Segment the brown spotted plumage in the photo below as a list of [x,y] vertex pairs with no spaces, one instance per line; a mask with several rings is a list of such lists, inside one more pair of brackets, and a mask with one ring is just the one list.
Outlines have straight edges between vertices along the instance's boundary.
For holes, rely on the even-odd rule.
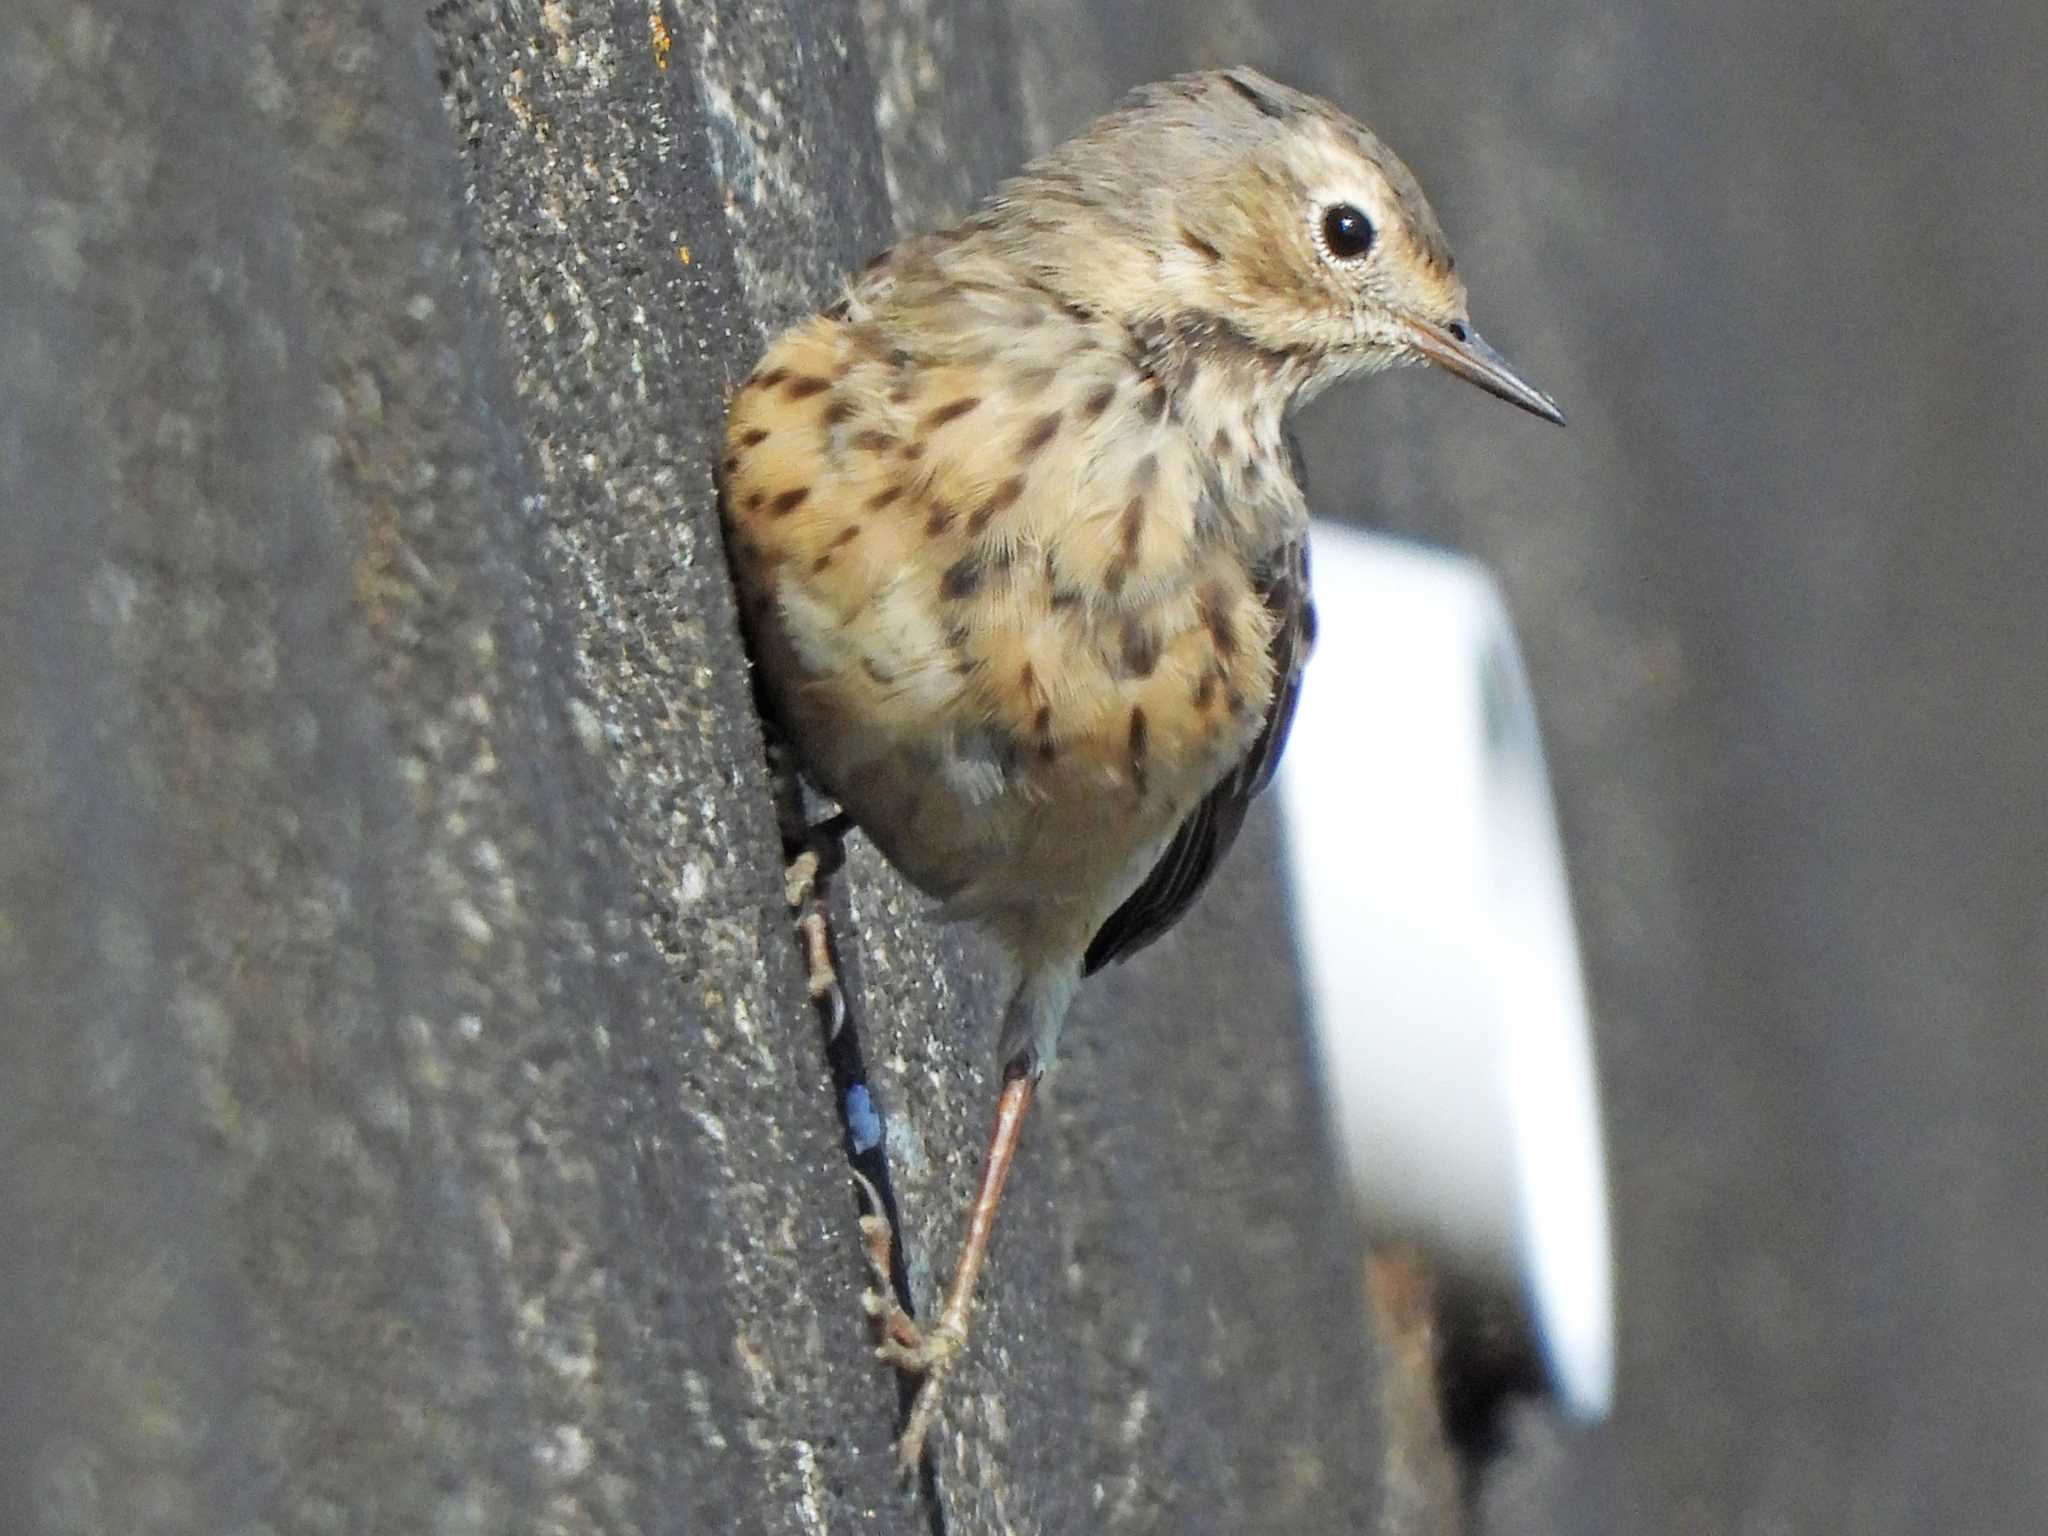
[[764,699],[810,771],[911,881],[995,936],[1017,971],[998,1046],[1007,1081],[967,1248],[936,1328],[921,1331],[892,1299],[878,1300],[886,1357],[929,1374],[899,1449],[914,1461],[932,1415],[938,1377],[960,1342],[992,1210],[1033,1083],[1052,1061],[1069,999],[1084,973],[1153,941],[1177,919],[1212,873],[1278,761],[1313,632],[1306,567],[1307,512],[1284,431],[1289,406],[1343,375],[1428,359],[1540,415],[1556,413],[1472,334],[1448,248],[1412,176],[1371,134],[1327,105],[1243,69],[1155,85],[1002,188],[986,209],[952,230],[904,243],[850,280],[842,302],[780,335],[731,403],[721,501]]

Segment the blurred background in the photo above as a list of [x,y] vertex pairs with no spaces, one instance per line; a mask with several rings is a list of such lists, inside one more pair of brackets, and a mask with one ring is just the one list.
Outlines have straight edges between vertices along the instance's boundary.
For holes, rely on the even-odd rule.
[[2048,367],[2039,339],[2048,323],[2048,10],[2030,5],[1238,4],[1017,3],[1025,100],[1039,141],[1067,134],[1132,81],[1244,58],[1365,118],[1415,169],[1451,235],[1479,327],[1571,417],[1568,432],[1545,431],[1444,378],[1399,374],[1326,396],[1301,421],[1316,511],[1458,546],[1500,574],[1534,675],[1573,871],[1599,1035],[1618,1260],[1619,1376],[1613,1422],[1509,1466],[1487,1500],[1491,1529],[1703,1532],[2035,1530],[2048,1516],[2048,659]]
[[[1559,433],[1449,380],[1411,371],[1333,392],[1300,422],[1318,514],[1460,547],[1498,573],[1533,676],[1574,879],[1605,1095],[1620,1319],[1614,1416],[1593,1430],[1519,1407],[1476,1495],[1481,1529],[1734,1536],[2048,1529],[2048,431],[2047,7],[1888,0],[1854,6],[1193,0],[13,0],[0,24],[0,1324],[0,1530],[25,1531],[1328,1531],[1467,1531],[1408,1334],[1365,1329],[1361,1267],[1302,1041],[1270,808],[1182,929],[1086,991],[1013,1178],[977,1324],[916,1500],[888,1470],[897,1395],[865,1337],[842,1094],[865,1071],[919,1295],[953,1243],[990,1105],[988,956],[936,925],[858,838],[831,900],[865,1063],[826,1049],[805,998],[710,488],[726,394],[770,335],[900,232],[932,226],[1144,79],[1245,60],[1361,115],[1415,168],[1451,236],[1482,332],[1571,417]],[[1406,1280],[1377,1277],[1380,1321],[1415,1310]]]

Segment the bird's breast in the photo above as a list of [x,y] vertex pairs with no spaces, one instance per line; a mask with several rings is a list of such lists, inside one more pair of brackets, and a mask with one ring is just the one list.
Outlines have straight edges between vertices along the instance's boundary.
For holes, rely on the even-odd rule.
[[1127,888],[1131,862],[1150,850],[1247,749],[1274,685],[1268,647],[1273,621],[1251,584],[1240,512],[1217,504],[1259,452],[1250,427],[1219,445],[1197,398],[1177,400],[1083,318],[1049,312],[1003,344],[920,355],[879,325],[817,319],[781,338],[732,402],[722,494],[732,561],[766,694],[811,769],[916,883],[970,911],[1012,902],[1100,914]]

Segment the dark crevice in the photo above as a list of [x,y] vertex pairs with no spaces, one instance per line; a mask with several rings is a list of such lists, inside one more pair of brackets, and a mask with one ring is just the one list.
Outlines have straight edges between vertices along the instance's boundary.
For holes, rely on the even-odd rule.
[[[833,877],[844,864],[844,839],[853,829],[851,818],[842,811],[811,822],[804,790],[784,748],[771,740],[769,755],[777,809],[784,828],[786,860],[810,851],[819,858],[810,904],[827,914],[827,944],[841,995],[837,1007],[829,997],[815,1004],[826,1063],[830,1072],[846,1158],[853,1173],[880,1199],[879,1213],[891,1226],[890,1282],[907,1313],[917,1316],[904,1255],[903,1226],[886,1156],[886,1117],[870,1086],[852,996],[855,991],[835,938],[849,919],[843,902],[832,902]],[[948,1526],[939,1496],[934,1455],[929,1443],[919,1458],[917,1485],[931,1536],[948,1536]],[[919,1384],[915,1378],[897,1371],[897,1409],[892,1437],[904,1428]],[[866,1196],[856,1181],[855,1207],[858,1215],[870,1214]]]

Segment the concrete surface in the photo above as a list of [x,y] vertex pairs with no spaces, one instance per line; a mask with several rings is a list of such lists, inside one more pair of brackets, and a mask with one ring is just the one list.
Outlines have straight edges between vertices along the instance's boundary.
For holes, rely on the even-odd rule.
[[[887,1469],[899,1389],[870,1359],[838,1087],[796,971],[764,764],[720,558],[708,468],[726,394],[771,328],[830,294],[834,276],[892,238],[889,184],[920,219],[1017,157],[1016,114],[919,105],[934,48],[1014,92],[1005,15],[981,6],[851,6],[482,0],[317,6],[279,0],[32,0],[0,46],[0,992],[0,1230],[17,1235],[0,1260],[0,1527],[10,1531],[971,1531],[1357,1529],[1381,1501],[1376,1360],[1293,1029],[1233,1030],[1285,964],[1277,901],[1258,863],[1204,921],[1217,958],[1174,992],[1105,987],[1019,1163],[972,1354],[923,1489],[902,1494]],[[988,969],[858,844],[833,898],[915,1280],[951,1254],[992,1094]]]
[[1571,429],[1546,432],[1448,380],[1405,375],[1333,393],[1302,422],[1316,508],[1466,547],[1502,574],[1536,680],[1574,868],[1602,1045],[1619,1254],[1620,1374],[1613,1425],[1586,1435],[1531,1413],[1482,1496],[1489,1530],[1712,1533],[2031,1531],[2048,1527],[2048,1205],[2048,575],[2044,247],[2048,249],[2048,10],[1896,0],[1864,7],[1493,5],[1017,0],[1029,115],[1040,137],[1067,133],[1132,80],[1241,56],[1354,107],[1412,163],[1446,222],[1484,334],[1564,406]]
[[[0,1224],[0,1528],[9,1531],[1449,1531],[1459,1524],[1393,1339],[1374,1345],[1308,1093],[1264,819],[1184,929],[1087,992],[1014,1179],[973,1355],[919,1497],[886,1473],[898,1391],[867,1359],[839,1086],[802,991],[779,889],[774,821],[716,541],[707,462],[726,392],[768,333],[898,231],[937,220],[1142,78],[1243,57],[1360,110],[1412,162],[1446,218],[1486,333],[1572,415],[1559,435],[1439,378],[1389,378],[1330,396],[1303,422],[1317,509],[1460,543],[1500,569],[1543,702],[1602,1028],[1624,1327],[1616,1421],[1588,1434],[1524,1412],[1479,1494],[1487,1530],[1694,1533],[2032,1531],[2048,1520],[2048,1214],[2048,820],[2048,522],[2042,519],[2048,12],[1893,0],[1849,12],[1300,0],[617,0],[194,0],[20,0],[0,36]],[[991,976],[858,843],[832,897],[919,1294],[951,1246],[985,1128]]]

